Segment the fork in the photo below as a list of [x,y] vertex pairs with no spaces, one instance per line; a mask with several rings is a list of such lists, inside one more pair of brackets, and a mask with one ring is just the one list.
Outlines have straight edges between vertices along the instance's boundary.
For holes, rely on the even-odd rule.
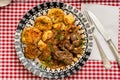
[[[105,68],[106,69],[110,69],[111,67],[110,61],[109,61],[107,57],[100,44],[95,34],[93,34],[93,36],[94,38],[100,53],[103,63],[103,64]],[[95,26],[94,22],[90,17],[86,9],[85,11],[84,9],[83,13],[88,21],[91,27],[93,27],[92,32],[94,31],[95,27],[93,26]]]

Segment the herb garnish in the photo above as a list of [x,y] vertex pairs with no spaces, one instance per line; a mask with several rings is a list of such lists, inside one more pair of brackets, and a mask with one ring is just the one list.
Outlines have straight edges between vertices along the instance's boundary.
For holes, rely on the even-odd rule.
[[54,52],[54,49],[52,44],[50,43],[48,43],[48,47],[49,47],[51,52]]
[[85,44],[84,41],[81,41],[80,45],[81,45],[82,48]]
[[64,35],[57,35],[56,38],[60,40],[63,40],[64,39]]
[[49,56],[46,60],[45,62],[47,62],[51,61],[52,56]]
[[61,30],[57,30],[58,33],[61,33],[63,31]]
[[80,40],[79,36],[77,35],[76,34],[76,39],[79,40]]
[[46,66],[44,61],[41,61],[42,70],[43,68],[44,70]]

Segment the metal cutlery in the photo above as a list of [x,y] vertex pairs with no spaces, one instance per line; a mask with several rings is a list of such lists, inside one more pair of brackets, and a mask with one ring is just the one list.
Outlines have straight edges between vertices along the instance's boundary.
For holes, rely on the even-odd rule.
[[88,12],[88,14],[93,22],[96,28],[100,33],[103,37],[104,39],[108,44],[111,50],[114,54],[114,56],[115,56],[119,66],[120,66],[120,56],[117,49],[114,44],[112,40],[107,34],[108,33],[104,30],[103,26],[97,18],[91,11],[87,10],[86,12]]
[[102,58],[105,69],[110,69],[111,67],[110,61],[109,61],[102,48],[96,36],[94,34],[94,38],[95,40],[97,45],[100,52],[101,58]]
[[[96,36],[95,35],[94,33],[93,36],[95,40],[97,45],[100,52],[101,57],[104,65],[105,69],[110,69],[111,67],[110,61],[109,61],[102,48]],[[95,26],[93,22],[89,16],[87,12],[88,11],[83,11],[83,13],[86,17],[91,27],[92,25],[92,27]],[[94,29],[93,30],[94,32]]]

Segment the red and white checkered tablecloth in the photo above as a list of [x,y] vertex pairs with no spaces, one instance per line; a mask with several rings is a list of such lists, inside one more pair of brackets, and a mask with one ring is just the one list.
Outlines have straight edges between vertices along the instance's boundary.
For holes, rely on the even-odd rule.
[[[25,68],[21,63],[18,58],[16,54],[15,48],[14,45],[14,37],[16,30],[18,24],[23,15],[29,10],[35,6],[39,4],[47,1],[48,0],[42,1],[44,0],[12,0],[12,1],[9,5],[4,7],[0,7],[0,80],[44,80],[44,79],[34,75],[26,69]],[[84,67],[72,76],[64,78],[67,80],[103,80],[120,80],[120,68],[118,68],[117,63],[118,62],[111,62],[112,66],[113,67],[109,70],[105,70],[101,61],[92,61],[88,60]],[[61,0],[61,1],[72,5],[79,9],[80,9],[81,5],[81,3],[94,3],[106,5],[118,6],[119,8],[119,33],[117,34],[120,34],[120,2],[119,0],[83,0]],[[120,53],[120,35],[118,37],[118,49]]]

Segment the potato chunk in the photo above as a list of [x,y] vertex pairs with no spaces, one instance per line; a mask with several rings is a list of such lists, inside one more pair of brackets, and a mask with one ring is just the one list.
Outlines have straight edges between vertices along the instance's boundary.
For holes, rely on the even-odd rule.
[[41,17],[37,17],[35,21],[35,27],[39,29],[40,30],[48,30],[52,28],[52,23],[51,19],[47,16],[39,16]]
[[24,52],[25,57],[29,58],[30,59],[34,59],[38,57],[41,53],[39,49],[34,45],[27,45],[25,48],[25,52],[24,50],[25,54]]
[[50,30],[46,30],[48,31],[44,31],[42,38],[43,41],[47,41],[46,40],[51,38],[53,36],[53,32]]
[[46,42],[45,44],[41,39],[38,43],[38,47],[41,51],[45,49],[47,46]]
[[53,23],[55,23],[63,21],[64,15],[64,11],[61,9],[57,8],[53,8],[48,11],[48,15],[51,19]]
[[64,20],[65,24],[73,24],[75,19],[73,15],[71,14],[66,15],[64,16]]
[[35,44],[40,40],[41,36],[41,31],[38,29],[34,27],[27,27],[26,29],[25,27],[22,33],[22,34],[21,38],[23,39],[21,39],[24,44]]
[[60,30],[62,25],[61,23],[57,23],[53,25],[53,28],[57,30]]
[[62,22],[60,22],[53,25],[53,27],[54,29],[59,30],[67,30],[67,26],[64,26],[66,25]]

